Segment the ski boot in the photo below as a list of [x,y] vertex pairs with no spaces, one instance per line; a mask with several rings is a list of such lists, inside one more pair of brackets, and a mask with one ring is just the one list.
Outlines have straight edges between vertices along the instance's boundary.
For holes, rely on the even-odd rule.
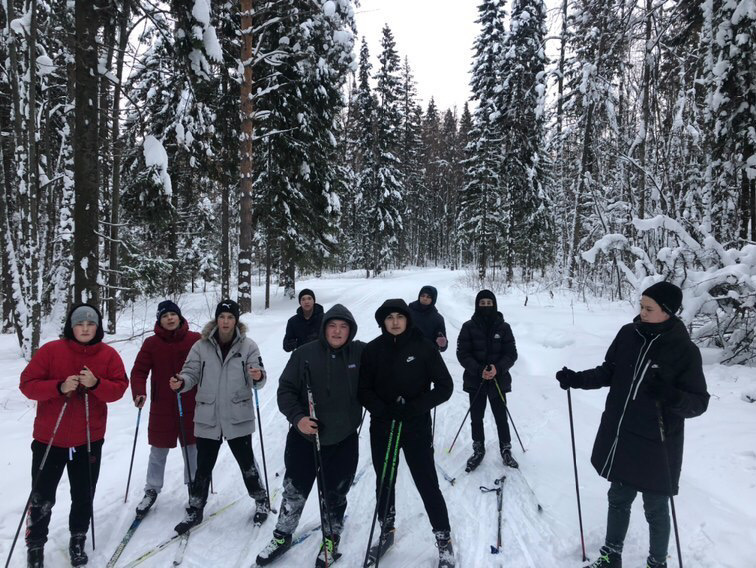
[[474,441],[473,444],[473,454],[467,461],[466,467],[465,471],[469,473],[474,470],[479,466],[483,459],[485,454],[485,446],[484,442]]
[[338,547],[340,539],[340,535],[334,535],[332,538],[326,537],[325,541],[321,544],[320,551],[316,560],[315,568],[325,568],[336,562],[342,555],[338,552]]
[[658,562],[652,558],[650,556],[647,560],[646,568],[667,568],[667,563],[666,561],[662,562]]
[[386,529],[382,529],[379,538],[379,542],[375,545],[371,546],[368,555],[368,559],[367,566],[374,566],[378,558],[381,558],[394,543],[395,537],[395,529],[391,527]]
[[292,545],[292,536],[274,531],[272,540],[268,544],[258,555],[256,559],[257,566],[263,566],[269,564],[284,554]]
[[199,507],[189,506],[186,510],[186,514],[183,520],[175,526],[174,530],[180,535],[185,533],[202,522],[203,518],[203,509]]
[[436,541],[436,545],[439,551],[439,559],[438,568],[455,568],[456,562],[449,531],[435,531]]
[[505,465],[511,468],[519,468],[519,464],[512,455],[511,450],[512,449],[506,448],[501,450],[501,456],[503,461]]
[[262,525],[267,519],[269,515],[270,511],[270,507],[268,506],[267,497],[255,501],[256,505],[256,510],[254,514],[253,521],[256,526]]
[[35,546],[27,548],[27,568],[44,568],[44,550],[43,546]]
[[606,547],[602,547],[599,552],[599,556],[597,560],[583,568],[622,568],[622,560],[620,554],[612,551]]
[[136,514],[137,518],[144,518],[151,508],[155,502],[157,498],[157,492],[152,489],[147,489],[143,498],[137,506],[136,509]]
[[72,533],[69,542],[69,553],[72,567],[85,566],[88,562],[88,557],[84,549],[85,547],[86,533]]

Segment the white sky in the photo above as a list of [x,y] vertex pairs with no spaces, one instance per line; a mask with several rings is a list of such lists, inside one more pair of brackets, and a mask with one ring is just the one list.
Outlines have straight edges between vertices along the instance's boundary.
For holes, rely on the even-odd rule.
[[375,70],[380,49],[381,29],[387,23],[394,34],[397,50],[402,60],[407,56],[414,74],[422,107],[426,109],[429,98],[434,97],[440,111],[456,106],[459,114],[470,95],[469,82],[473,43],[478,32],[476,22],[478,0],[361,0],[360,7],[356,9],[357,34],[356,49],[358,53],[362,36],[366,37]]

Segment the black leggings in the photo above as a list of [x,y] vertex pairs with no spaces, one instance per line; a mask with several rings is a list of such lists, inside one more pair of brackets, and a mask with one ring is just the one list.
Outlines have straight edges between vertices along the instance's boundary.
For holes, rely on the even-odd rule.
[[[92,502],[99,474],[103,439],[91,443],[91,496],[86,444],[68,449],[52,446],[32,495],[27,521],[25,539],[29,547],[42,546],[47,540],[48,530],[51,517],[51,511],[56,501],[56,491],[64,470],[67,469],[72,504],[69,515],[69,529],[72,534],[87,532],[92,512]],[[36,477],[45,452],[47,445],[35,440],[31,443],[32,455],[32,481]]]

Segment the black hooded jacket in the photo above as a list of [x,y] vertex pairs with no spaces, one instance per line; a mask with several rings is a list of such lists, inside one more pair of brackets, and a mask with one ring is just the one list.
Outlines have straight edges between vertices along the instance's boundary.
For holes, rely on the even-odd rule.
[[422,333],[424,337],[428,339],[443,353],[448,347],[448,343],[441,349],[436,343],[436,339],[440,336],[446,337],[445,321],[443,317],[438,311],[435,305],[436,301],[437,293],[434,287],[430,286],[424,286],[420,293],[428,293],[432,299],[432,303],[428,305],[424,305],[418,300],[412,302],[408,305],[411,314],[412,322]]
[[305,318],[301,305],[297,310],[296,314],[288,320],[283,343],[283,347],[286,352],[290,352],[299,347],[309,342],[316,340],[320,332],[323,319],[324,310],[322,305],[315,303],[313,309],[313,313],[309,319]]
[[[303,345],[292,354],[280,378],[277,394],[278,406],[292,426],[296,427],[302,417],[310,416],[305,375],[308,366],[315,407],[315,413],[320,424],[320,443],[325,446],[339,443],[359,427],[362,410],[357,398],[360,359],[365,343],[354,340],[358,327],[350,311],[340,304],[336,304],[324,314],[318,340]],[[344,346],[335,350],[327,343],[325,336],[325,326],[332,318],[347,321],[350,327],[349,337]]]
[[[413,327],[409,310],[404,300],[388,300],[376,311],[376,319],[382,327],[382,334],[367,344],[363,352],[360,368],[359,400],[370,413],[373,420],[389,422],[388,409],[391,404],[402,396],[408,409],[409,422],[429,422],[429,410],[451,398],[453,390],[453,382],[437,348],[426,340],[418,329]],[[397,311],[408,317],[407,330],[396,337],[385,330],[383,320],[387,314]],[[409,425],[405,423],[405,432],[411,432]]]
[[[682,461],[684,434],[684,419],[701,415],[707,408],[709,399],[699,350],[691,340],[683,322],[674,317],[660,324],[643,324],[638,316],[632,323],[622,327],[609,348],[602,366],[577,373],[575,388],[594,389],[606,386],[610,387],[593,450],[591,461],[598,473],[609,480],[627,484],[639,490],[665,494],[677,494]],[[672,478],[670,487],[665,456],[660,434],[657,403],[646,392],[643,384],[650,372],[658,372],[661,378],[674,386],[679,391],[679,399],[673,404],[660,407],[665,428],[666,448]],[[658,365],[658,371],[652,369],[651,364]]]
[[479,313],[475,313],[471,319],[463,324],[457,342],[457,359],[465,370],[463,377],[463,391],[468,392],[475,392],[481,384],[483,370],[489,364],[495,365],[497,373],[495,378],[503,392],[512,392],[512,381],[509,370],[514,364],[518,357],[515,341],[511,328],[500,312],[495,312],[494,316],[489,323]]

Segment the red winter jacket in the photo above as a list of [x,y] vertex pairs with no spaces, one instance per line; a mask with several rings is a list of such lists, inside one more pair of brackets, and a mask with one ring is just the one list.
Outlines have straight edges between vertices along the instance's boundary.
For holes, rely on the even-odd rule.
[[[57,420],[66,397],[61,394],[58,387],[69,376],[79,374],[86,365],[99,381],[95,387],[88,390],[89,396],[90,432],[92,442],[102,440],[105,436],[107,413],[106,403],[114,402],[121,398],[127,387],[128,383],[123,363],[117,351],[111,347],[101,342],[94,345],[83,345],[73,340],[61,339],[47,343],[40,348],[21,374],[20,389],[26,397],[38,401],[33,435],[33,439],[45,444],[49,443]],[[85,411],[85,400],[83,392],[77,391],[70,395],[69,403],[53,442],[53,446],[68,448],[83,445],[87,443]]]
[[[148,441],[151,446],[162,448],[174,448],[179,437],[178,406],[176,393],[170,389],[169,380],[173,375],[179,373],[193,344],[202,337],[199,333],[190,331],[186,320],[182,319],[182,325],[174,331],[167,331],[156,322],[154,330],[155,335],[145,340],[136,358],[131,374],[132,398],[146,394],[146,382],[151,370],[150,415],[148,430]],[[182,406],[184,414],[184,429],[187,444],[195,444],[193,419],[194,415],[196,388],[182,394]]]

